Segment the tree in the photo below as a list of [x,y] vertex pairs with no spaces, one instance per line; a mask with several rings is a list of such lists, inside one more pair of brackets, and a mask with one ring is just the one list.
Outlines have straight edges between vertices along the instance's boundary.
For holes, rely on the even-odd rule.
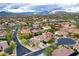
[[12,31],[9,31],[7,34],[7,41],[9,45],[10,43],[10,42],[13,38]]
[[26,40],[31,38],[32,36],[32,34],[30,33],[25,34],[19,33],[19,37],[22,41],[22,39],[26,39]]
[[59,29],[54,28],[52,29],[48,29],[44,31],[50,32],[54,32],[58,30]]
[[42,35],[42,32],[38,31],[40,32],[37,32],[33,33],[33,37],[34,36]]
[[73,23],[79,28],[79,19],[73,19],[77,22]]
[[52,48],[49,48],[45,49],[43,53],[45,54],[43,55],[50,56],[51,56]]
[[16,48],[16,44],[12,41],[10,44],[10,46],[4,50],[6,52],[4,53],[12,54],[15,48]]
[[47,43],[51,44],[55,42],[55,39],[53,38],[49,38],[51,39],[48,39]]
[[15,42],[11,41],[10,43],[10,47],[13,51],[16,47],[17,46]]
[[30,39],[32,36],[32,34],[31,33],[27,33],[25,36],[26,39]]
[[50,56],[51,56],[53,51],[57,48],[57,46],[54,42],[51,46],[51,47],[45,49],[43,53],[45,54],[43,55]]
[[73,35],[75,38],[79,38],[79,34],[75,34]]
[[11,47],[9,47],[5,49],[4,52],[8,54],[12,54],[13,51],[12,51]]
[[28,43],[28,39],[23,39],[21,40],[24,45],[26,45]]

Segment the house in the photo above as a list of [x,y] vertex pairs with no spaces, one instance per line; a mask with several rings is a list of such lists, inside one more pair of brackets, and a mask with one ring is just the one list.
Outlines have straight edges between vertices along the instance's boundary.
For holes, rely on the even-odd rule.
[[22,29],[29,29],[27,28],[31,29],[27,26],[23,26]]
[[35,29],[39,29],[40,25],[38,23],[34,23],[33,25],[32,23],[32,28]]
[[7,41],[4,41],[0,42],[0,51],[4,51],[7,47],[8,49],[8,46]]
[[50,29],[52,28],[49,26],[43,26],[42,28],[45,30]]
[[15,27],[15,23],[8,23],[8,27]]
[[46,32],[42,34],[44,38],[45,42],[46,41],[50,38],[53,37],[53,33],[49,32]]
[[44,39],[43,35],[38,35],[40,36],[34,36],[33,39],[35,42],[40,42],[44,40]]
[[44,40],[46,41],[53,36],[53,33],[49,32],[46,32],[41,35],[35,36],[31,39],[31,40],[35,42],[40,42]]
[[78,50],[76,51],[79,51],[79,44],[77,44],[73,46],[73,48]]
[[33,32],[35,33],[41,31],[37,29],[33,29],[33,30],[30,31]]
[[5,31],[0,31],[0,38],[6,38],[7,34]]
[[5,29],[3,25],[0,25],[0,30],[4,30]]
[[[48,41],[50,37],[51,38],[53,35],[54,34],[50,32],[46,32],[41,35],[35,36],[32,38],[31,38],[29,42],[30,42],[30,44],[35,46],[36,47],[40,47],[41,48],[45,47],[43,43],[43,41]],[[46,46],[48,46],[47,44]]]
[[27,33],[31,33],[30,28],[27,26],[23,26],[21,30],[21,33],[26,34]]
[[34,47],[38,48],[40,44],[44,39],[45,38],[41,35],[37,36],[35,36],[29,40],[30,45],[28,46],[33,46],[34,49]]
[[69,29],[68,31],[73,34],[79,34],[79,29],[77,28],[71,28],[73,29]]
[[62,23],[58,23],[64,28],[68,28],[72,25],[68,22],[64,22]]
[[72,47],[78,51],[79,51],[79,44],[77,44]]
[[19,24],[23,25],[27,25],[27,23],[25,22],[19,22]]
[[52,19],[54,20],[50,20],[50,22],[56,22],[60,23],[63,22],[67,22],[65,20],[59,19],[60,20]]
[[32,47],[35,48],[33,47],[40,48],[48,47],[50,44],[44,44],[43,41],[44,40],[46,39],[42,36],[44,35],[40,35],[38,36],[34,36],[34,37],[30,39],[30,45],[34,46]]
[[47,22],[49,20],[45,19],[41,22]]
[[23,29],[22,28],[21,33],[26,34],[26,33],[30,33],[32,32],[28,29]]
[[52,53],[53,56],[67,56],[71,55],[74,51],[70,50],[72,49],[62,48],[57,48],[59,49],[55,49]]
[[63,22],[65,23],[59,23],[59,25],[61,25],[60,29],[63,30],[69,30],[77,27],[75,26],[77,25],[72,24],[68,22]]
[[55,34],[56,35],[68,36],[69,32],[62,30],[58,31],[56,31]]

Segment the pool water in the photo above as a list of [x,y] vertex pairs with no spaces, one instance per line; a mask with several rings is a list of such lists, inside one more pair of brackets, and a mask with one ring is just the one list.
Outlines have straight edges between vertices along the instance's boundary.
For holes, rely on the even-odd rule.
[[59,38],[57,41],[57,45],[71,45],[76,44],[76,41],[71,38]]

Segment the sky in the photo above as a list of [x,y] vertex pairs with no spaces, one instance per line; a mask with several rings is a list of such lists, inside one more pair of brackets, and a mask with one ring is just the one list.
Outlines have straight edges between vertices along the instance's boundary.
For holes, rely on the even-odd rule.
[[0,0],[0,3],[25,3],[38,4],[52,4],[56,3],[63,4],[74,4],[79,3],[79,0]]
[[[79,0],[0,0],[0,12],[3,11],[16,13],[25,12],[37,12],[50,11],[56,11],[56,9],[63,11],[62,10],[69,12],[79,12]],[[11,3],[12,4],[7,4],[7,3]],[[6,4],[3,4],[4,3]],[[18,5],[18,3],[19,3],[19,4]],[[76,4],[77,4],[77,5],[76,6]],[[39,7],[39,5],[40,5],[40,6]],[[42,6],[41,7],[41,5],[42,5]]]

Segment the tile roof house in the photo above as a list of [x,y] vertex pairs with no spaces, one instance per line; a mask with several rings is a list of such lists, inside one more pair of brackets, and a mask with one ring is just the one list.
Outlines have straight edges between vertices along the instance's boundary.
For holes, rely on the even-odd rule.
[[28,29],[22,29],[21,32],[22,33],[24,34],[32,32]]
[[43,26],[42,28],[45,30],[50,29],[52,28],[49,26]]
[[60,49],[55,49],[52,54],[54,56],[67,56],[71,55],[74,51],[70,50],[72,49],[62,48],[58,48]]
[[40,42],[41,44],[45,39],[45,41],[50,40],[48,38],[52,37],[53,33],[49,32],[46,32],[41,35],[35,36],[28,41],[31,43],[32,46],[33,44],[37,47],[41,46]]
[[31,33],[30,28],[27,26],[23,26],[21,30],[21,33],[26,34],[27,33]]
[[77,40],[75,45],[72,47],[75,49],[78,51],[79,51],[79,40]]
[[32,28],[35,29],[39,29],[40,25],[38,23],[34,23],[33,25],[32,23]]
[[0,31],[0,38],[6,38],[7,34],[5,31]]
[[48,38],[49,38],[53,36],[53,33],[49,32],[47,32],[43,33],[44,34],[37,36],[35,36],[31,39],[35,42],[40,42],[44,40],[46,40],[47,42]]
[[26,25],[28,24],[25,22],[19,22],[19,24]]
[[14,27],[15,25],[15,23],[8,23],[8,27]]
[[0,43],[0,52],[1,50],[4,51],[7,47],[8,49],[8,46],[7,41],[3,41],[1,42]]
[[33,33],[38,32],[40,31],[36,29],[35,29],[31,30],[31,32],[35,32]]
[[41,35],[37,36],[33,36],[35,37],[31,38],[29,42],[30,42],[30,45],[35,45],[32,47],[39,47],[40,42],[44,40],[44,37]]
[[33,38],[35,42],[40,42],[44,40],[44,37],[41,35],[37,36],[33,36],[35,37]]
[[70,33],[79,34],[79,29],[77,28],[73,28],[68,30]]
[[5,29],[3,25],[0,25],[0,30],[4,30]]
[[63,28],[69,28],[70,27],[70,23],[68,22],[62,22],[64,23],[60,23]]
[[56,35],[60,35],[67,36],[69,33],[67,31],[61,30],[60,31],[56,31],[55,34]]
[[47,40],[53,36],[53,33],[49,32],[46,32],[42,34],[45,40]]
[[26,26],[23,26],[22,29],[28,29],[30,27]]
[[78,50],[76,51],[79,51],[79,44],[77,44],[73,46],[73,48]]

